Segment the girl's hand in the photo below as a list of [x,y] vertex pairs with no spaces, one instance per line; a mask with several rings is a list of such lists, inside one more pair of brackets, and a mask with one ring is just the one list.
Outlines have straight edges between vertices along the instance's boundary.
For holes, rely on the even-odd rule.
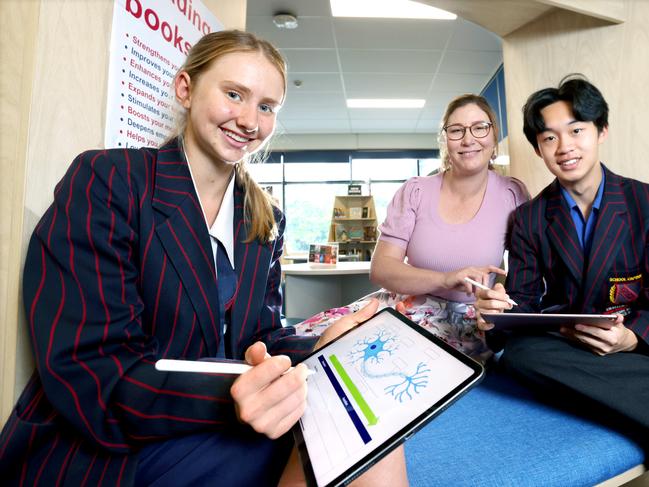
[[286,356],[280,355],[272,357],[266,352],[266,346],[260,341],[248,347],[245,356],[246,361],[254,367],[237,378],[231,388],[231,394],[235,402],[235,407],[239,420],[250,425],[254,430],[267,436],[272,439],[276,439],[288,431],[301,417],[306,407],[307,383],[307,368],[302,363],[289,371],[291,364],[290,359]]

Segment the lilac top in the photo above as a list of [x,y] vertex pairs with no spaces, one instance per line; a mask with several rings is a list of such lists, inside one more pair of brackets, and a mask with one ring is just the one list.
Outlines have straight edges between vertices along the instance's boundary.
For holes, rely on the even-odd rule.
[[[500,265],[503,257],[508,218],[512,210],[528,199],[527,191],[521,182],[513,178],[501,176],[490,170],[483,203],[476,214],[469,222],[462,224],[448,224],[437,214],[443,174],[424,177],[413,177],[401,186],[388,206],[386,220],[379,226],[380,240],[394,244],[406,251],[407,261],[411,266],[443,272],[453,271],[470,266]],[[473,302],[475,298],[463,292],[439,290],[433,294],[445,299],[460,302]]]

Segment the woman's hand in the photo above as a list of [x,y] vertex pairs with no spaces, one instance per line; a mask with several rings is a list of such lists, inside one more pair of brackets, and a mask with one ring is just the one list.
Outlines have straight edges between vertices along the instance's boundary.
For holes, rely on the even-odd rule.
[[484,331],[492,329],[494,325],[486,322],[482,317],[482,313],[501,313],[505,310],[513,307],[507,300],[509,298],[503,285],[498,283],[490,290],[476,289],[476,295],[477,299],[474,305],[476,311],[477,325],[478,329]]
[[573,327],[562,327],[560,330],[563,335],[569,338],[580,342],[587,346],[590,350],[599,355],[606,355],[614,353],[634,350],[638,343],[637,337],[633,331],[624,325],[624,316],[617,315],[613,326],[609,329],[583,324],[578,324]]
[[443,273],[443,285],[445,289],[451,290],[464,291],[468,294],[473,294],[473,286],[464,280],[467,277],[484,285],[489,286],[490,276],[491,273],[502,275],[506,275],[505,271],[499,267],[490,265],[491,266],[477,267],[467,267],[456,271]]
[[254,430],[267,436],[272,439],[276,439],[288,431],[301,417],[306,407],[307,383],[307,368],[302,363],[289,371],[291,364],[290,360],[287,356],[281,355],[271,357],[266,351],[266,346],[260,341],[248,347],[245,356],[246,361],[254,367],[237,378],[231,388],[231,394],[235,402],[235,407],[239,420],[250,425]]

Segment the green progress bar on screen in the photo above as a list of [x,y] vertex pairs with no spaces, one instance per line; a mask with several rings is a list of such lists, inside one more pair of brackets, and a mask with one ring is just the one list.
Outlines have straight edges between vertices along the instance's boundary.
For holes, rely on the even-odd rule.
[[350,392],[353,398],[358,405],[361,411],[367,420],[369,425],[377,425],[379,419],[373,412],[360,392],[336,356],[332,354],[328,357],[331,363]]

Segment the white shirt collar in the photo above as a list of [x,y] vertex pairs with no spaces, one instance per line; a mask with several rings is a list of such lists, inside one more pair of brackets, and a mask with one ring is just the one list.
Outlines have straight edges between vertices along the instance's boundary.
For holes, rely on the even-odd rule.
[[223,198],[218,214],[211,228],[207,227],[207,221],[201,200],[197,189],[192,170],[185,151],[183,150],[184,155],[187,162],[194,190],[197,195],[206,226],[210,235],[213,254],[216,260],[217,239],[221,242],[225,249],[231,266],[235,269],[234,260],[234,237],[233,233],[234,219],[234,189],[235,177],[234,170],[226,189]]
[[235,178],[234,171],[232,176],[224,194],[220,209],[213,225],[209,230],[210,236],[219,240],[224,247],[231,265],[234,269],[234,237],[233,233],[234,211],[234,188]]

